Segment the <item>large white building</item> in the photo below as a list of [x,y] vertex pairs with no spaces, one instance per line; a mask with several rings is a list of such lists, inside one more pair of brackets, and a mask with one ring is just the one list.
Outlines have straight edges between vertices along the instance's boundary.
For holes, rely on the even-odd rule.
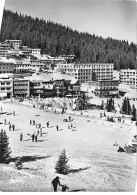
[[122,69],[120,72],[120,83],[123,83],[128,85],[132,88],[137,89],[137,70],[135,69]]
[[83,63],[77,64],[74,63],[70,64],[57,64],[57,70],[64,73],[68,74],[75,77],[81,83],[88,82],[86,81],[99,80],[112,80],[113,78],[113,64],[107,63]]

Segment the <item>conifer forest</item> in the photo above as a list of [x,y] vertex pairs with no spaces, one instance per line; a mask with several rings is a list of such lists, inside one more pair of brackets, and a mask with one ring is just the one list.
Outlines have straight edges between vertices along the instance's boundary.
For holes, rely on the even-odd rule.
[[23,41],[23,45],[26,45],[32,48],[41,48],[41,52],[52,56],[57,56],[66,54],[67,55],[75,55],[75,61],[79,63],[114,63],[114,69],[117,70],[130,68],[131,69],[136,69],[136,46],[133,42],[129,44],[127,40],[118,40],[110,38],[105,38],[92,34],[92,35],[86,32],[79,32],[61,24],[55,23],[51,21],[44,19],[35,18],[19,13],[15,13],[9,10],[4,10],[2,26],[0,34],[0,43],[7,39],[20,39]]

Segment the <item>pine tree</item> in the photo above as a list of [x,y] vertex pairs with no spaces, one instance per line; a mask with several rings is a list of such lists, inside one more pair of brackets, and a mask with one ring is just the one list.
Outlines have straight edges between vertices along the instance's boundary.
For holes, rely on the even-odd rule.
[[114,105],[114,100],[111,98],[107,100],[107,104],[106,108],[108,112],[113,112],[111,111],[115,110]]
[[64,149],[59,157],[59,158],[56,164],[55,169],[57,173],[63,174],[67,174],[69,171],[69,166],[67,165],[68,161],[68,158],[67,160],[65,149]]
[[9,138],[7,136],[6,131],[1,130],[0,133],[0,163],[8,163],[8,162],[10,158],[10,154],[11,152],[9,146],[9,140],[8,142]]
[[134,104],[133,103],[132,110],[132,120],[135,121],[136,121],[137,117],[136,109]]
[[127,101],[126,97],[125,97],[122,104],[122,111],[125,115],[126,114],[127,106]]
[[130,104],[129,99],[125,97],[123,101],[122,108],[122,112],[125,114],[130,115],[131,113],[131,108]]
[[129,99],[127,97],[127,110],[126,114],[130,115],[131,113],[131,107]]

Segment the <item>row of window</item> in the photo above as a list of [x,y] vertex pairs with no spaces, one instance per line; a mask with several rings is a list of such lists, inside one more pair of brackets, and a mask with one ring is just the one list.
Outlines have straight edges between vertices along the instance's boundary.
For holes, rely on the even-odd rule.
[[13,71],[0,71],[0,74],[7,73],[13,73]]
[[137,73],[137,72],[121,72],[121,77],[123,73],[124,75],[125,77],[125,74],[133,74]]
[[100,83],[100,86],[117,86],[119,84],[114,82],[114,83],[109,82],[111,83],[107,82],[109,83]]
[[6,63],[0,62],[0,66],[1,64],[5,66],[7,65],[8,67],[10,64],[10,66],[14,64],[12,63]]
[[23,89],[25,88],[21,89],[14,89],[14,91],[19,91],[17,92],[22,91],[28,91],[28,89]]
[[130,84],[134,83],[136,82],[129,81],[131,82],[127,81],[126,83],[132,83]]
[[115,87],[101,87],[98,89],[103,90],[104,89],[105,91],[105,89],[109,90],[114,89],[118,89]]
[[28,86],[28,84],[24,84],[26,83],[22,84],[18,84],[14,83],[14,86]]
[[1,67],[0,65],[0,69],[11,69],[12,68],[13,70],[13,67]]
[[0,84],[3,85],[10,85],[12,83],[8,82],[1,82]]
[[20,64],[22,65],[18,64],[14,66],[17,67],[29,67],[31,65],[26,65]]
[[1,91],[4,91],[11,90],[11,88],[1,88]]

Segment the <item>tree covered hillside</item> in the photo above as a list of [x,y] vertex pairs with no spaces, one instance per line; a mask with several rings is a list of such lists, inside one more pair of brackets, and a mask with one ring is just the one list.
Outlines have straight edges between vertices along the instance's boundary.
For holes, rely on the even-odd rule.
[[22,14],[14,13],[8,10],[4,10],[3,17],[2,27],[0,35],[0,40],[1,42],[7,39],[22,39],[24,45],[34,48],[38,47],[42,49],[42,53],[48,54],[52,56],[57,56],[65,54],[76,54],[76,62],[85,62],[85,63],[89,62],[93,63],[94,62],[100,62],[113,63],[116,70],[122,69],[131,68],[136,68],[136,45],[132,43],[128,45],[128,42],[124,40],[121,41],[110,38],[105,39],[101,37],[89,34],[90,33],[81,33],[68,27],[63,26],[63,25],[41,19],[35,18],[28,16]]

